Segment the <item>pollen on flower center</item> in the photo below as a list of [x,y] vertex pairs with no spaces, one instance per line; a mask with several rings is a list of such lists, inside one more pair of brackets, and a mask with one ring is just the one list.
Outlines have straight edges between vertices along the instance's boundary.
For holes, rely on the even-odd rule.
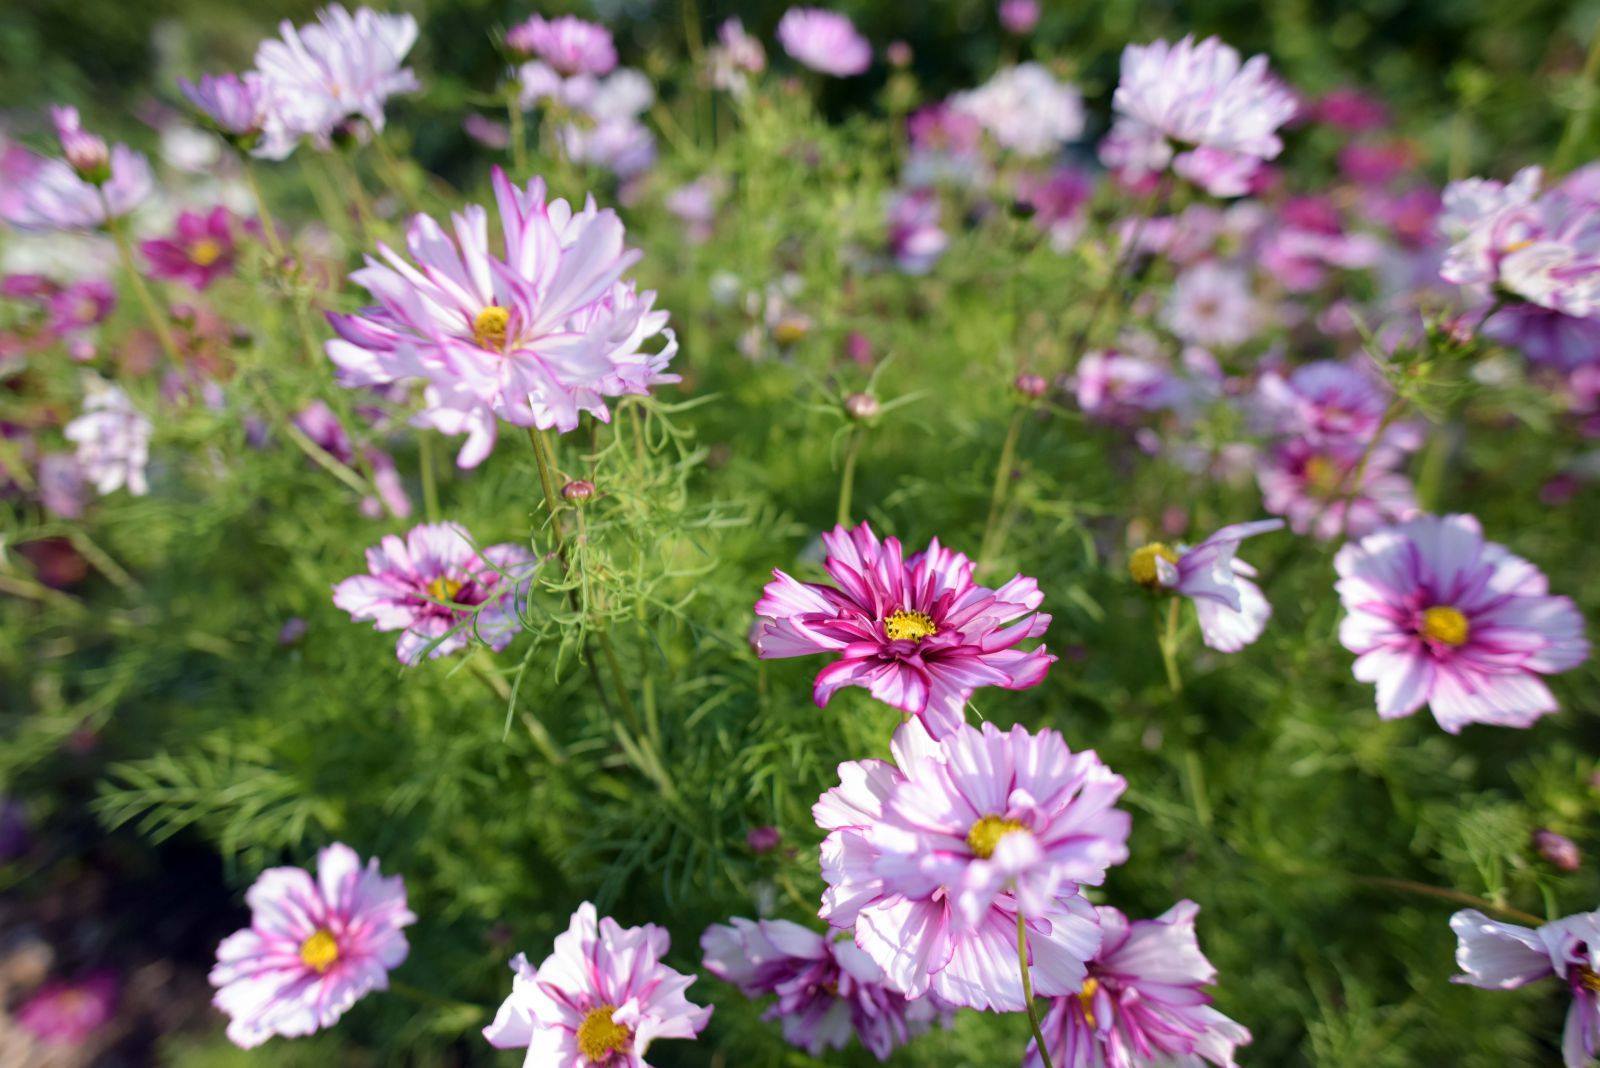
[[442,602],[453,602],[464,585],[461,581],[441,576],[430,581],[425,585],[425,590],[429,597]]
[[320,974],[325,973],[339,958],[339,946],[333,935],[327,929],[319,928],[300,945],[299,957],[305,965]]
[[991,814],[984,816],[971,826],[967,834],[966,839],[968,846],[978,858],[986,860],[992,857],[1001,839],[1009,834],[1028,831],[1027,827],[1020,821]]
[[1575,968],[1574,977],[1579,985],[1590,992],[1600,993],[1600,975],[1585,965],[1580,965]]
[[1450,606],[1433,606],[1423,612],[1420,630],[1425,637],[1449,646],[1459,646],[1467,642],[1470,632],[1470,625],[1466,616],[1459,610]]
[[197,266],[206,267],[216,263],[221,257],[223,253],[223,248],[218,242],[212,239],[206,238],[195,242],[190,249],[189,259]]
[[475,339],[482,347],[503,353],[506,344],[510,317],[509,309],[494,304],[483,308],[475,317],[473,323],[473,333]]
[[1330,498],[1339,491],[1344,481],[1344,473],[1336,463],[1327,457],[1318,455],[1306,461],[1304,468],[1304,475],[1309,489],[1314,495],[1324,498]]
[[1177,553],[1164,543],[1150,543],[1134,551],[1129,560],[1129,572],[1134,581],[1140,585],[1151,589],[1162,588],[1157,560],[1164,560],[1170,564],[1177,565],[1179,558]]
[[1086,979],[1078,995],[1077,995],[1088,1025],[1092,1027],[1096,1026],[1096,1021],[1093,1010],[1093,1002],[1100,986],[1099,980],[1092,976]]
[[887,637],[892,640],[907,640],[918,642],[937,633],[937,626],[929,615],[920,611],[908,609],[897,609],[889,614],[884,621],[884,630]]
[[576,1031],[576,1040],[580,1053],[592,1064],[601,1064],[614,1054],[626,1051],[631,1044],[633,1035],[629,1028],[613,1021],[616,1006],[605,1005],[589,1010]]

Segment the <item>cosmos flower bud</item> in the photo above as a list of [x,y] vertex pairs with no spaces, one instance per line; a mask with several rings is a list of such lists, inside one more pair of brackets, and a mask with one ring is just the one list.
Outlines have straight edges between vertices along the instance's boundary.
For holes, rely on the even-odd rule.
[[878,415],[881,409],[879,401],[869,393],[860,392],[849,395],[844,402],[844,407],[852,419],[863,421],[871,419]]
[[53,107],[52,116],[64,157],[79,177],[95,185],[102,185],[111,178],[110,151],[104,139],[82,129],[77,110],[71,107]]
[[596,492],[596,487],[592,482],[585,480],[575,480],[567,483],[561,488],[561,493],[564,499],[573,503],[582,503],[592,498]]
[[1581,867],[1582,859],[1580,849],[1570,838],[1550,830],[1541,828],[1532,833],[1532,841],[1534,846],[1544,860],[1559,870],[1572,873]]
[[902,40],[894,40],[887,45],[885,51],[885,57],[889,64],[896,68],[905,68],[911,64],[913,56],[912,50],[909,44]]
[[1036,374],[1026,373],[1018,375],[1014,381],[1015,388],[1026,397],[1037,399],[1045,395],[1048,389],[1048,383],[1044,377]]
[[781,833],[777,828],[770,826],[760,826],[749,829],[746,836],[746,846],[752,853],[763,854],[771,852],[781,843]]
[[998,11],[1000,23],[1007,32],[1020,36],[1030,33],[1037,25],[1041,15],[1041,6],[1038,0],[1004,0],[999,5]]

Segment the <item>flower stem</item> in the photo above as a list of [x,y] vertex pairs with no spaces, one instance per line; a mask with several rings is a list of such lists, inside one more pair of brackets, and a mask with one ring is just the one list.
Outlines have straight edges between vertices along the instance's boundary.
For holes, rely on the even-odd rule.
[[138,302],[166,354],[180,370],[185,368],[186,362],[171,332],[166,316],[146,283],[139,269],[122,219],[110,217],[109,203],[107,207],[108,221],[107,225],[116,245],[121,262]]
[[1026,920],[1019,908],[1017,916],[1017,940],[1018,958],[1026,1013],[1040,1058],[1045,1068],[1053,1068],[1034,1002],[1029,966]]
[[1600,23],[1597,24],[1591,39],[1581,77],[1582,97],[1569,117],[1553,159],[1551,170],[1557,176],[1564,174],[1570,168],[1572,158],[1576,150],[1586,143],[1596,107],[1597,83],[1600,83]]
[[507,102],[508,136],[514,180],[525,181],[527,165],[527,149],[524,122],[524,115],[519,97],[519,85],[513,81],[507,85]]
[[1184,689],[1177,659],[1179,626],[1182,601],[1180,596],[1173,594],[1169,601],[1164,632],[1158,629],[1158,640],[1169,686],[1174,696],[1180,696]]
[[998,552],[1000,547],[998,525],[1003,508],[1023,419],[1028,409],[1020,406],[1013,415],[1008,427],[995,472],[987,518],[981,539],[976,571],[982,571],[993,554]]
[[1488,913],[1494,913],[1535,927],[1542,926],[1547,920],[1533,914],[1514,908],[1497,904],[1490,900],[1453,889],[1403,879],[1379,876],[1365,876],[1341,873],[1348,880],[1357,884],[1435,898],[1473,907]]
[[269,208],[261,189],[253,166],[246,157],[241,157],[241,169],[247,186],[250,190],[263,231],[263,236],[268,248],[274,259],[275,266],[281,266],[284,256],[284,247],[278,236],[275,219]]
[[851,507],[857,459],[862,445],[864,434],[861,429],[853,427],[844,458],[837,507],[837,523],[841,526],[849,527],[850,523]]
[[424,432],[418,435],[419,464],[425,513],[430,523],[438,523],[440,511],[432,439],[430,433]]

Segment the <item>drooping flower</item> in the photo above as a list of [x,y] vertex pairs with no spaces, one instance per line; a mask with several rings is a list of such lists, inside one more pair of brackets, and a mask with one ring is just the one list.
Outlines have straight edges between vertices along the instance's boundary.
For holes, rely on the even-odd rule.
[[828,1049],[845,1049],[854,1035],[879,1061],[886,1060],[892,1051],[928,1029],[945,1014],[933,998],[910,999],[884,986],[884,972],[841,931],[826,936],[786,920],[752,921],[736,917],[727,925],[711,925],[701,937],[705,968],[719,978],[735,985],[750,999],[773,994],[776,999],[763,1018],[780,1021],[785,1040],[818,1058]]
[[238,219],[224,206],[218,205],[206,214],[184,210],[178,215],[171,237],[147,240],[140,244],[141,251],[150,264],[155,277],[182,282],[197,290],[204,290],[216,280],[231,273],[236,263],[236,230],[250,225]]
[[367,551],[368,574],[348,578],[334,586],[333,602],[357,620],[371,619],[378,631],[403,631],[395,651],[401,663],[416,664],[426,652],[432,659],[462,650],[474,634],[492,649],[502,650],[522,627],[517,610],[536,564],[532,553],[524,547],[507,543],[477,549],[465,529],[454,523],[416,525],[403,539],[392,534]]
[[1369,450],[1363,442],[1352,440],[1315,442],[1302,436],[1275,444],[1256,471],[1265,511],[1285,517],[1294,533],[1329,540],[1342,536],[1361,537],[1385,522],[1409,518],[1417,509],[1411,481],[1399,470],[1405,454],[1391,444],[1378,444]]
[[904,273],[915,275],[925,274],[936,264],[948,246],[949,238],[941,225],[941,205],[936,193],[924,189],[898,192],[889,198],[887,211],[889,230],[889,246],[896,263]]
[[1207,261],[1185,269],[1176,279],[1163,315],[1163,323],[1183,341],[1214,348],[1231,348],[1249,341],[1261,327],[1264,313],[1252,294],[1248,276],[1238,268]]
[[1234,653],[1258,639],[1271,615],[1271,607],[1253,580],[1256,570],[1235,557],[1242,540],[1284,527],[1281,519],[1225,526],[1194,547],[1180,545],[1173,547],[1157,542],[1142,546],[1129,557],[1129,570],[1134,581],[1150,590],[1175,593],[1192,599],[1206,645],[1221,652]]
[[115,973],[103,970],[76,981],[54,980],[45,984],[16,1009],[15,1020],[20,1028],[46,1044],[62,1046],[80,1045],[111,1022],[115,1014],[119,993],[119,984]]
[[1569,597],[1549,595],[1546,577],[1531,564],[1484,538],[1478,521],[1469,515],[1420,516],[1342,547],[1334,560],[1340,578],[1336,587],[1347,614],[1340,626],[1340,642],[1357,657],[1353,672],[1358,681],[1376,683],[1378,714],[1386,719],[1408,716],[1426,704],[1444,730],[1455,734],[1472,721],[1523,728],[1558,708],[1554,697],[1540,676],[1570,670],[1589,655],[1582,617]]
[[822,708],[839,688],[852,685],[867,688],[874,698],[921,719],[935,737],[944,737],[964,724],[964,707],[974,689],[986,685],[1020,690],[1038,684],[1056,658],[1041,646],[1029,652],[1016,648],[1021,642],[1043,635],[1051,616],[1036,611],[1044,598],[1034,579],[1018,575],[996,591],[973,583],[973,561],[933,540],[925,551],[905,560],[898,538],[879,539],[866,522],[851,530],[839,526],[821,538],[829,553],[823,567],[837,585],[802,583],[778,569],[756,604],[757,626],[752,641],[763,660],[834,652],[839,658],[816,675],[813,699]]
[[555,939],[554,951],[536,971],[521,953],[512,959],[513,990],[483,1034],[495,1048],[527,1048],[526,1068],[650,1068],[644,1057],[656,1039],[693,1039],[707,1024],[712,1010],[693,1005],[684,994],[695,978],[675,971],[660,961],[670,947],[670,934],[654,924],[624,929],[609,917],[599,918],[593,905],[585,901],[573,915],[567,931]]
[[317,22],[297,29],[288,19],[280,24],[281,38],[262,41],[255,56],[256,69],[261,74],[271,110],[282,126],[281,143],[261,151],[276,157],[288,154],[299,137],[309,137],[318,148],[328,149],[336,133],[353,132],[349,121],[363,118],[373,131],[382,132],[385,124],[384,107],[389,97],[421,88],[413,71],[402,65],[419,34],[416,21],[410,14],[388,15],[361,6],[353,15],[338,3],[318,11]]
[[[653,309],[655,294],[622,279],[641,254],[625,247],[623,225],[614,212],[588,204],[576,212],[562,199],[545,204],[545,186],[538,178],[521,191],[496,167],[493,177],[504,246],[491,249],[486,210],[474,204],[453,217],[453,238],[428,216],[414,216],[407,233],[407,248],[418,267],[384,245],[350,278],[371,292],[378,304],[354,315],[329,314],[338,336],[327,344],[328,354],[352,386],[418,379],[427,385],[421,422],[449,434],[468,434],[458,462],[466,468],[478,464],[494,446],[498,417],[518,426],[574,430],[582,410],[609,421],[608,397],[646,394],[652,386],[679,380],[665,370],[678,347],[665,312]],[[653,354],[642,347],[658,336],[664,343]]]
[[[1204,988],[1215,983],[1216,971],[1199,947],[1193,925],[1200,906],[1185,899],[1154,920],[1130,920],[1116,908],[1102,906],[1096,910],[1103,938],[1100,950],[1088,965],[1088,977],[1079,992],[1056,999],[1041,1025],[1053,1064],[1081,1068],[1199,1068],[1202,1060],[1224,1068],[1234,1068],[1234,1049],[1251,1041],[1250,1031],[1213,1007]],[[1023,1068],[1043,1068],[1036,1044],[1030,1043]]]
[[950,105],[959,112],[972,116],[992,135],[996,143],[1025,157],[1036,158],[1050,154],[1083,133],[1085,117],[1081,94],[1074,86],[1059,81],[1041,64],[1029,62],[1001,69],[981,87],[957,94]]
[[[1242,63],[1238,52],[1213,36],[1197,44],[1190,36],[1174,45],[1162,40],[1123,49],[1120,78],[1112,103],[1119,117],[1110,137],[1118,152],[1117,165],[1132,177],[1161,171],[1170,163],[1182,174],[1217,196],[1239,196],[1248,191],[1249,182],[1262,161],[1275,158],[1283,147],[1276,131],[1297,113],[1296,97],[1270,75],[1264,55]],[[1190,149],[1173,157],[1173,144]]]
[[155,183],[147,157],[120,143],[107,149],[103,140],[81,129],[75,108],[52,108],[62,150],[77,158],[45,159],[23,151],[5,167],[8,188],[0,198],[0,218],[21,229],[47,231],[95,230],[112,220],[128,215],[148,199]]
[[1481,912],[1472,909],[1456,912],[1449,923],[1458,940],[1456,962],[1463,972],[1453,981],[1489,990],[1512,990],[1551,977],[1566,985],[1572,998],[1561,1042],[1565,1068],[1589,1068],[1600,1049],[1600,912],[1578,913],[1532,928],[1491,920]]
[[819,8],[795,7],[786,11],[777,26],[777,36],[785,51],[793,58],[809,68],[834,77],[848,77],[862,74],[871,64],[872,48],[846,15]]
[[884,971],[886,985],[912,998],[930,994],[951,1005],[1017,1012],[1025,1006],[1017,957],[1019,913],[1026,930],[1035,990],[1046,997],[1079,992],[1101,938],[1092,908],[1079,892],[1081,884],[1099,884],[1109,867],[1126,860],[1130,817],[1114,806],[1127,785],[1091,752],[1072,753],[1056,731],[962,727],[935,744],[917,723],[906,723],[895,733],[895,764],[866,760],[839,765],[841,785],[824,794],[812,811],[819,825],[829,832],[821,852],[825,890],[821,914],[832,926],[854,930],[855,943]]
[[85,378],[84,412],[64,428],[65,437],[76,444],[76,458],[83,474],[103,496],[124,487],[134,496],[141,496],[148,492],[145,470],[153,424],[133,406],[126,393],[116,386],[92,375]]
[[569,15],[548,19],[536,14],[507,32],[506,45],[519,55],[538,58],[564,76],[582,75],[599,76],[607,74],[616,66],[618,57],[611,32],[603,26]]
[[283,148],[281,137],[267,137],[268,129],[276,123],[275,113],[270,106],[268,91],[263,75],[253,71],[243,74],[203,75],[196,83],[181,78],[178,83],[181,92],[206,124],[242,151],[256,150],[265,138],[271,145],[270,152]]
[[299,1037],[333,1025],[357,1001],[371,991],[388,989],[388,973],[404,961],[410,949],[402,929],[417,919],[408,908],[402,877],[382,877],[376,858],[363,864],[353,849],[338,842],[319,851],[316,874],[292,866],[264,870],[245,895],[252,912],[251,925],[225,938],[208,979],[217,990],[212,1003],[231,1018],[226,1036],[241,1048],[255,1048],[274,1036]]

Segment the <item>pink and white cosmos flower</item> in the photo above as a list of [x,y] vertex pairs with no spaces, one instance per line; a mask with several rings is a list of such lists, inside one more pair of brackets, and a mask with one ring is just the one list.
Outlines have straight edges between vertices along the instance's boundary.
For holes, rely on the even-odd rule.
[[[679,381],[665,370],[678,348],[666,312],[653,309],[655,295],[622,278],[642,255],[625,247],[623,224],[613,211],[598,209],[592,200],[579,212],[560,199],[546,203],[544,182],[539,178],[518,190],[498,167],[492,172],[502,239],[498,248],[490,245],[487,211],[475,204],[452,216],[452,234],[428,216],[415,215],[407,231],[407,249],[415,265],[383,243],[350,278],[373,294],[377,304],[353,315],[329,314],[338,337],[327,342],[327,352],[349,386],[419,380],[426,388],[419,424],[468,437],[457,460],[462,467],[476,466],[493,450],[499,418],[518,426],[573,430],[582,411],[608,422],[607,397],[647,394],[654,385]],[[663,341],[654,353],[644,347],[659,336]]]
[[1085,114],[1081,94],[1074,86],[1057,80],[1045,66],[1028,62],[1001,69],[982,86],[956,95],[950,105],[955,111],[975,118],[1000,146],[1030,159],[1048,156],[1082,134],[1085,124]]
[[1019,913],[1027,930],[1035,989],[1044,996],[1063,996],[1080,990],[1101,937],[1092,908],[1079,892],[1080,884],[1100,884],[1108,867],[1126,860],[1130,816],[1113,806],[1127,786],[1091,752],[1072,753],[1058,732],[962,727],[936,744],[917,723],[907,723],[894,735],[895,764],[872,760],[841,764],[841,785],[822,795],[812,813],[827,832],[821,855],[826,890],[820,915],[833,926],[854,930],[856,944],[884,971],[887,985],[911,998],[931,994],[948,1004],[1016,1012],[1025,1007],[1017,959]]
[[5,183],[8,187],[0,196],[0,219],[22,230],[71,231],[95,230],[130,214],[150,197],[155,182],[147,157],[120,143],[107,149],[104,141],[82,129],[75,108],[58,107],[51,110],[65,158],[44,158],[20,148],[6,163]]
[[828,1049],[845,1049],[854,1035],[879,1060],[949,1015],[932,997],[911,1000],[885,986],[883,970],[855,945],[844,932],[833,931],[827,936],[786,920],[752,921],[736,917],[727,925],[711,925],[701,937],[705,968],[753,999],[772,994],[777,998],[762,1018],[780,1021],[785,1040],[819,1058]]
[[870,44],[858,31],[850,19],[845,15],[819,8],[795,7],[786,11],[777,26],[777,36],[782,46],[790,56],[809,68],[834,77],[848,77],[864,73],[871,64],[872,52]]
[[596,907],[585,901],[572,916],[568,930],[554,940],[554,951],[536,971],[521,953],[510,962],[515,976],[511,993],[483,1034],[496,1049],[527,1048],[526,1068],[650,1068],[644,1057],[656,1039],[693,1039],[705,1026],[713,1010],[691,1004],[684,994],[696,977],[683,975],[661,962],[671,943],[667,930],[653,924],[624,929],[609,917],[597,919]]
[[346,845],[336,843],[319,852],[316,876],[295,866],[264,870],[245,896],[252,911],[252,925],[223,939],[208,981],[218,989],[212,1003],[231,1018],[226,1036],[241,1048],[255,1048],[273,1036],[299,1037],[333,1025],[354,1003],[373,990],[388,989],[388,973],[406,959],[409,948],[402,929],[417,920],[408,907],[402,878],[381,876],[376,858],[366,864]]
[[[1276,131],[1293,117],[1298,107],[1294,95],[1268,72],[1266,57],[1258,55],[1242,63],[1238,52],[1215,37],[1197,43],[1190,36],[1173,45],[1161,39],[1146,45],[1128,45],[1122,54],[1120,79],[1112,101],[1118,119],[1108,139],[1115,161],[1107,160],[1133,179],[1163,170],[1169,165],[1216,196],[1244,195],[1261,161],[1275,158],[1283,148]],[[1174,157],[1173,143],[1190,149]]]
[[1400,469],[1406,455],[1391,443],[1380,444],[1368,451],[1363,442],[1349,439],[1338,440],[1297,437],[1277,443],[1258,467],[1257,478],[1265,511],[1285,517],[1295,534],[1309,534],[1321,540],[1365,535],[1384,523],[1411,517],[1417,509],[1412,483]]
[[1562,1037],[1564,1068],[1589,1068],[1600,1049],[1600,912],[1579,913],[1531,928],[1491,920],[1481,912],[1469,909],[1454,913],[1449,923],[1458,940],[1456,962],[1463,972],[1453,981],[1485,989],[1512,990],[1552,977],[1566,985],[1572,997]]
[[75,458],[82,474],[102,496],[124,487],[132,496],[143,496],[149,491],[145,472],[153,427],[149,419],[136,409],[127,394],[119,387],[93,375],[85,377],[84,412],[64,427],[64,436],[76,446]]
[[369,574],[347,578],[333,587],[333,602],[356,620],[371,620],[378,631],[403,631],[395,649],[400,662],[416,664],[425,653],[435,659],[464,649],[473,634],[497,652],[522,628],[517,609],[536,564],[532,552],[520,546],[505,543],[478,550],[465,529],[456,523],[420,524],[401,538],[391,534],[366,552]]
[[834,652],[839,658],[816,675],[813,697],[820,708],[843,686],[866,687],[874,698],[921,719],[931,734],[941,738],[963,725],[965,704],[975,688],[986,685],[1021,690],[1038,684],[1056,658],[1041,646],[1029,652],[1016,648],[1021,642],[1043,635],[1052,617],[1035,611],[1044,599],[1035,580],[1018,575],[995,591],[974,584],[972,560],[933,541],[925,551],[905,559],[898,538],[879,539],[866,522],[850,530],[840,526],[821,538],[829,553],[823,566],[837,586],[801,582],[778,569],[755,606],[757,621],[752,640],[761,659],[775,659]]
[[569,77],[576,75],[603,76],[616,66],[618,58],[611,32],[603,26],[569,15],[548,19],[536,14],[507,32],[505,44],[520,55],[537,57],[561,75]]
[[1342,547],[1334,560],[1339,579],[1336,587],[1347,614],[1340,626],[1340,642],[1357,657],[1353,670],[1358,681],[1376,683],[1378,715],[1386,719],[1408,716],[1426,704],[1445,731],[1456,733],[1473,721],[1522,728],[1558,708],[1554,697],[1540,676],[1576,668],[1589,655],[1583,620],[1570,598],[1550,595],[1546,578],[1535,566],[1484,538],[1478,521],[1469,515],[1420,516]]
[[[1256,413],[1270,432],[1304,438],[1309,443],[1358,443],[1363,447],[1377,433],[1392,400],[1392,392],[1381,378],[1357,365],[1331,360],[1318,360],[1297,367],[1285,374],[1273,370],[1261,375],[1254,398]],[[1384,443],[1397,448],[1414,449],[1422,442],[1416,426],[1395,423],[1386,430]]]
[[[1130,920],[1116,908],[1102,906],[1096,910],[1103,938],[1100,950],[1088,964],[1088,978],[1078,993],[1057,999],[1041,1025],[1053,1064],[1068,1068],[1199,1068],[1201,1060],[1226,1068],[1233,1068],[1235,1047],[1251,1042],[1250,1031],[1213,1007],[1204,987],[1214,984],[1217,972],[1199,948],[1194,926],[1199,906],[1185,899],[1154,920]],[[1030,1044],[1023,1068],[1043,1068],[1036,1044]]]
[[1283,528],[1283,520],[1267,520],[1225,526],[1194,547],[1150,543],[1136,550],[1128,560],[1132,579],[1148,589],[1176,593],[1193,600],[1205,645],[1225,653],[1237,652],[1258,639],[1273,611],[1258,586],[1252,580],[1257,571],[1236,557],[1237,548],[1244,539]]

